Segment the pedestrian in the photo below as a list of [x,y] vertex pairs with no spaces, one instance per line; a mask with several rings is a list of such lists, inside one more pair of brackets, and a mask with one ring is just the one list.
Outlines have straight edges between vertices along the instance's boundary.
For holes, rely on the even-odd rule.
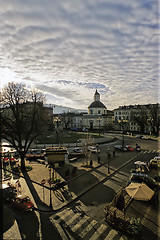
[[108,158],[108,173],[110,173],[110,160]]
[[93,165],[93,161],[91,159],[90,161],[90,167],[94,166]]
[[115,150],[113,150],[113,157],[115,157]]

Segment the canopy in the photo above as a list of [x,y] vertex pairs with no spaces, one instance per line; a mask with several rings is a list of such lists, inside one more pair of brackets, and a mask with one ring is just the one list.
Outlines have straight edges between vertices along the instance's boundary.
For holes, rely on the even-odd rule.
[[148,187],[145,183],[132,183],[127,187],[125,189],[128,195],[135,199],[135,200],[148,201],[151,199],[154,194],[154,191]]

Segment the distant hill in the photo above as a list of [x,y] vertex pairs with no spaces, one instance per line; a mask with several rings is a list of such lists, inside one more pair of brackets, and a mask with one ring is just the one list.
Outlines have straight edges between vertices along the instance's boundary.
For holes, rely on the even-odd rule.
[[77,109],[61,106],[60,106],[53,104],[45,104],[45,106],[49,107],[53,107],[53,114],[67,113],[67,112],[82,113],[80,112],[86,113],[87,111],[88,110],[81,109]]

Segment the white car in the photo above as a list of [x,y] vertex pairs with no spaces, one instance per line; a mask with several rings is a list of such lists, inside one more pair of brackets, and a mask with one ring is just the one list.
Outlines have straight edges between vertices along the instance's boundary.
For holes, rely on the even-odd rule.
[[83,152],[82,149],[81,149],[77,147],[73,149],[73,152],[78,153],[82,153]]
[[97,147],[90,146],[89,145],[88,149],[90,152],[95,153],[99,153],[101,151],[96,148]]

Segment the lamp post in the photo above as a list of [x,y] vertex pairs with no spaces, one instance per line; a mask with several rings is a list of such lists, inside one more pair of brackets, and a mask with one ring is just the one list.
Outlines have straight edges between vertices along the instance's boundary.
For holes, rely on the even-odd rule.
[[124,122],[125,122],[123,117],[122,117],[119,124],[120,124],[122,132],[122,151],[124,151]]
[[150,137],[151,139],[152,130],[153,118],[149,117],[151,118],[147,119],[147,122],[149,126]]
[[51,165],[49,165],[49,177],[50,191],[50,203],[49,207],[52,208],[52,202],[51,189]]
[[97,120],[99,124],[98,127],[99,125],[99,137],[100,135],[100,121],[103,120],[99,117]]
[[55,125],[56,139],[57,144],[59,144],[59,124],[60,120],[59,117],[55,117],[54,119]]

